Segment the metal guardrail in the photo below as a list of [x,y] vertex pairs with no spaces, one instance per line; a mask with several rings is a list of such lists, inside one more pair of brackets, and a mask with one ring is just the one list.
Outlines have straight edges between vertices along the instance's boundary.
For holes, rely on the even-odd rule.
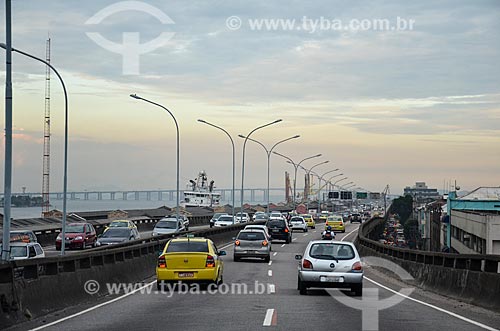
[[475,271],[489,273],[500,273],[500,256],[496,255],[456,254],[415,250],[411,249],[388,246],[371,239],[367,238],[368,234],[377,226],[386,221],[382,218],[374,218],[362,224],[358,233],[358,244],[384,255],[403,260],[455,269]]

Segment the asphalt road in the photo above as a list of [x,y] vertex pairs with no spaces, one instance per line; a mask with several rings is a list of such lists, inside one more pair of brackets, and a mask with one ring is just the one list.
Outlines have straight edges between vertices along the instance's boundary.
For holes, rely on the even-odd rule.
[[[225,248],[228,254],[225,260],[224,282],[229,290],[235,284],[246,283],[251,294],[223,293],[201,294],[174,292],[157,293],[152,278],[145,280],[142,292],[151,290],[151,294],[138,292],[127,296],[109,296],[99,298],[90,303],[75,307],[11,328],[13,330],[26,330],[40,327],[46,330],[247,330],[266,328],[281,330],[422,330],[430,331],[457,330],[491,330],[500,329],[500,315],[419,289],[412,292],[409,299],[395,295],[387,289],[397,290],[409,286],[377,270],[374,265],[365,266],[365,275],[363,301],[346,291],[313,289],[305,296],[298,295],[297,284],[297,263],[294,259],[294,254],[302,254],[309,240],[320,238],[320,226],[315,231],[311,230],[307,233],[294,232],[292,243],[287,246],[278,241],[273,243],[273,255],[270,263],[258,261],[232,262],[232,245]],[[348,224],[346,234],[337,234],[337,239],[353,240],[359,224]],[[257,281],[262,286],[256,290],[254,286]],[[265,294],[256,294],[264,286]],[[386,309],[376,310],[384,305],[388,305]],[[339,301],[350,300],[346,305]],[[340,293],[341,299],[334,298]]]

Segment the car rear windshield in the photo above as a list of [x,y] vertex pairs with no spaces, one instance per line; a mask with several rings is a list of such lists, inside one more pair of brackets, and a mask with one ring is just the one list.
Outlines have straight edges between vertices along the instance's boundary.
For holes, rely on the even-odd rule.
[[263,233],[261,232],[241,232],[238,236],[237,240],[238,239],[243,240],[264,240],[265,238]]
[[291,222],[298,222],[302,223],[303,219],[301,218],[295,217],[291,219]]
[[27,255],[27,246],[11,246],[10,257],[26,257]]
[[309,254],[312,258],[328,260],[336,260],[334,259],[343,260],[347,260],[352,259],[356,256],[352,247],[352,246],[346,244],[328,243],[319,243],[317,244],[313,244],[310,249]]
[[101,237],[104,238],[122,238],[129,237],[130,235],[130,230],[127,228],[111,228],[104,232]]
[[128,222],[124,222],[120,221],[121,222],[114,222],[110,223],[109,227],[128,227]]
[[286,227],[285,222],[286,221],[280,220],[272,220],[268,222],[267,225],[270,228],[284,228]]
[[66,226],[66,233],[84,233],[84,226],[82,225],[72,225],[70,224]]
[[218,220],[219,221],[229,222],[233,222],[233,217],[229,216],[220,216]]
[[173,241],[175,242],[170,242],[170,244],[168,245],[166,253],[179,252],[197,252],[208,253],[208,245],[206,241],[205,242],[193,241]]
[[173,221],[159,221],[156,225],[155,227],[157,228],[168,229],[176,229],[177,227],[177,221],[175,220]]

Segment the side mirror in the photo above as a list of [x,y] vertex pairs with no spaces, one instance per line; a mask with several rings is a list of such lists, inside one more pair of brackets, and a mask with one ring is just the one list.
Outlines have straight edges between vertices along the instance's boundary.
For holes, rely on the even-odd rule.
[[304,256],[297,254],[299,255],[295,255],[295,259],[297,260],[301,260],[303,257]]
[[218,256],[226,256],[227,255],[226,251],[219,251]]

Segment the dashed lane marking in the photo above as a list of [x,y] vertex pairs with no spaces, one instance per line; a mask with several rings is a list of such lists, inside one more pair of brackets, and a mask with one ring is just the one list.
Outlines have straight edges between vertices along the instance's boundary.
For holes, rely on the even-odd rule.
[[268,276],[271,277],[272,277],[273,273],[272,270],[268,270]]
[[274,309],[267,309],[266,315],[263,324],[263,326],[272,326],[277,325],[277,317],[276,310]]

